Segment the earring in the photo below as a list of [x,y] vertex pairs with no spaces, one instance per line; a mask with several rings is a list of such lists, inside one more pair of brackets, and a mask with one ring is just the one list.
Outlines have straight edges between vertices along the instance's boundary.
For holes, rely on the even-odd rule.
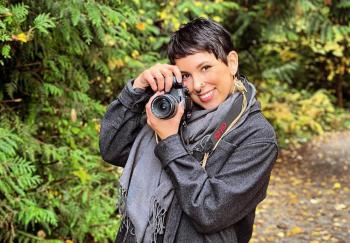
[[201,81],[200,86],[203,87],[204,85],[203,81],[202,83]]

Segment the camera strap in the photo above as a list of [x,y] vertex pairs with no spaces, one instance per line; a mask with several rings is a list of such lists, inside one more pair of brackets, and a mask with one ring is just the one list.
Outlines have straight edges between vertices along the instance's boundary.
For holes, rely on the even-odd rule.
[[202,167],[205,168],[207,161],[209,157],[214,151],[221,140],[231,129],[238,121],[243,114],[247,107],[247,105],[252,95],[252,89],[249,85],[246,78],[242,75],[240,78],[235,80],[235,87],[240,93],[236,100],[233,102],[232,109],[228,112],[224,118],[218,125],[207,141],[204,147],[204,156],[201,162]]

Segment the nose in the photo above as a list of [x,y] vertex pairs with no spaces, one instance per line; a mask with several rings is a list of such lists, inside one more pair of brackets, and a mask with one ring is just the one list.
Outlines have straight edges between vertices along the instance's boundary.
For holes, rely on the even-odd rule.
[[195,92],[199,94],[200,93],[203,86],[203,82],[198,77],[194,78],[193,76],[193,88]]

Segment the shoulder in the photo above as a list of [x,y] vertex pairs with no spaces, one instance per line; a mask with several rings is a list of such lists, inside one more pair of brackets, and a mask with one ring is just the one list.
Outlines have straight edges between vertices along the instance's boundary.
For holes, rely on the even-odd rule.
[[244,122],[238,127],[232,130],[227,136],[226,140],[234,143],[238,146],[242,144],[259,143],[257,142],[265,143],[263,142],[269,143],[273,143],[277,145],[277,141],[276,136],[274,129],[267,119],[263,115],[260,109],[253,109],[248,116]]

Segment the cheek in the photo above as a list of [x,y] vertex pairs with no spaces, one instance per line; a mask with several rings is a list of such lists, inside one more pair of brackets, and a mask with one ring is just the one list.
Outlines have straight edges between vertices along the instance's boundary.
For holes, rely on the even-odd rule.
[[193,88],[192,86],[192,82],[191,82],[187,80],[185,81],[183,81],[183,85],[190,91],[188,92],[192,92]]
[[203,78],[204,79],[206,84],[212,85],[216,86],[218,81],[219,78],[220,80],[220,76],[218,75],[214,72],[208,72],[208,74],[207,72]]

